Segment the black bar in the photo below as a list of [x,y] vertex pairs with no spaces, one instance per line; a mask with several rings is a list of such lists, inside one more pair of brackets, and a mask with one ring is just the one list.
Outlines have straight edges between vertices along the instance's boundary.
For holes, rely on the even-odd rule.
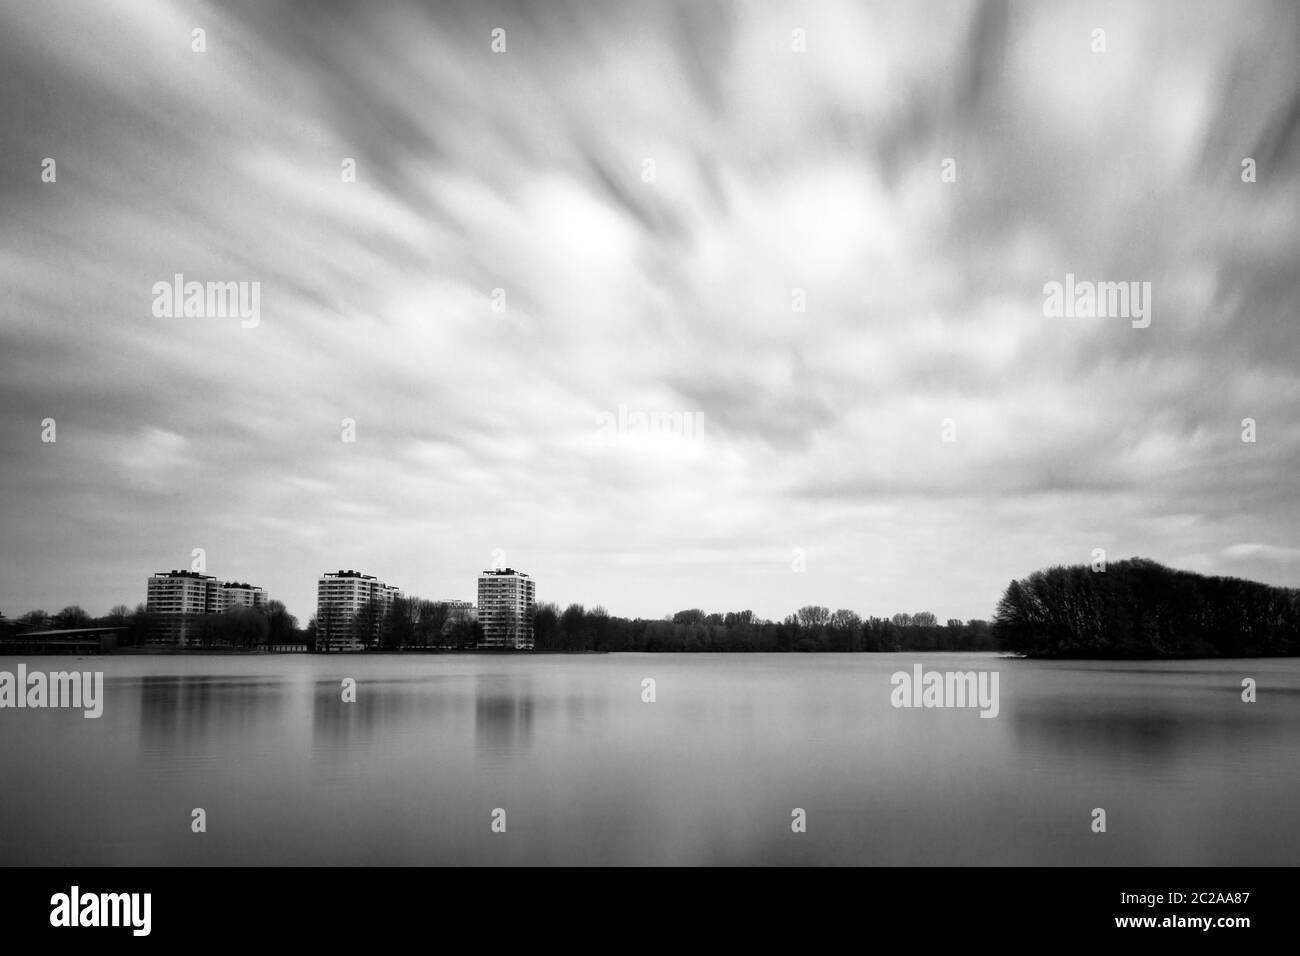
[[[676,947],[686,939],[772,943],[784,937],[805,949],[812,940],[911,941],[919,952],[940,941],[987,945],[1082,940],[1145,946],[1201,940],[1224,946],[1284,938],[1294,931],[1294,870],[1283,868],[911,868],[734,869],[329,868],[231,868],[12,868],[0,870],[0,912],[7,941],[53,944],[249,943],[272,938],[298,944],[333,946],[404,938],[438,947],[474,937],[492,948],[509,939],[542,947],[588,938],[607,949],[646,944]],[[74,884],[84,905],[87,894],[150,893],[149,934],[137,937],[131,927],[51,926],[55,894],[69,895]],[[1250,925],[1189,926],[1175,921],[1242,919]],[[1116,925],[1123,919],[1154,919],[1154,925]]]

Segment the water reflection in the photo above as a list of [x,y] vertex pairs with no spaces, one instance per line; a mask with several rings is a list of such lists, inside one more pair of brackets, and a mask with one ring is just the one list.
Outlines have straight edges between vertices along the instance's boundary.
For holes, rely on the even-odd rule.
[[477,676],[475,684],[475,739],[477,752],[482,756],[507,757],[526,753],[531,749],[535,703],[530,679],[526,676],[514,675],[486,674]]
[[[1282,864],[1294,862],[1300,826],[1291,804],[1299,783],[1293,732],[1300,717],[1300,669],[1294,661],[1137,665],[1002,661],[976,655],[935,658],[934,668],[998,667],[1003,673],[1001,715],[986,721],[969,712],[897,710],[889,703],[890,673],[911,663],[896,655],[673,655],[498,659],[484,656],[332,658],[284,657],[105,658],[107,707],[101,721],[54,713],[25,716],[23,733],[0,734],[0,766],[24,768],[21,783],[0,790],[0,862],[70,865],[165,863],[248,863],[750,864]],[[239,822],[196,844],[176,809],[203,805],[218,819]],[[1091,840],[1086,811],[1099,804],[1128,828],[1124,840]],[[803,839],[788,840],[790,807],[805,806],[818,822]],[[513,839],[502,842],[487,829],[487,809],[509,807]],[[1247,674],[1259,680],[1259,703],[1241,703],[1238,681]],[[641,680],[650,673],[658,679],[658,703],[642,703]],[[344,674],[357,678],[355,703],[343,702]]]
[[178,755],[191,755],[221,738],[238,738],[282,721],[287,704],[287,683],[271,678],[161,675],[144,675],[140,681],[140,710],[139,737],[142,747],[149,751]]
[[1148,702],[1113,701],[1102,707],[1096,699],[1080,704],[1040,696],[1021,700],[1004,715],[1020,749],[1049,752],[1059,758],[1081,758],[1109,765],[1130,761],[1155,766],[1184,761],[1192,756],[1229,747],[1271,748],[1282,744],[1295,732],[1292,723],[1255,705],[1241,703],[1235,698],[1211,703],[1203,694],[1188,692],[1180,697],[1170,697],[1167,685],[1153,687]]
[[482,756],[505,757],[526,754],[532,747],[534,716],[540,705],[529,675],[504,673],[438,674],[375,680],[358,678],[354,701],[344,701],[341,680],[316,680],[311,687],[312,732],[317,750],[346,749],[377,743],[396,734],[432,736],[454,740],[473,724],[475,748]]
[[401,728],[422,728],[446,732],[446,725],[465,712],[468,703],[463,690],[455,682],[439,676],[390,678],[378,680],[357,679],[354,700],[345,701],[342,680],[316,680],[312,686],[312,728],[317,749],[370,743]]

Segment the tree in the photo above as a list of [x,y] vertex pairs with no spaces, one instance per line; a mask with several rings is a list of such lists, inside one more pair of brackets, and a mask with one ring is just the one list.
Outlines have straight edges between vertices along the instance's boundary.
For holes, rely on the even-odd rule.
[[350,623],[351,636],[354,642],[363,648],[371,648],[380,642],[381,628],[384,620],[385,610],[381,602],[372,599],[363,603],[353,617]]
[[329,653],[333,644],[346,638],[350,633],[351,623],[344,612],[335,606],[328,604],[319,610],[316,622],[315,644],[318,651]]
[[561,615],[559,621],[560,638],[561,650],[576,651],[585,650],[585,608],[580,604],[574,603],[569,605]]
[[561,650],[559,640],[560,635],[559,626],[560,615],[557,605],[547,602],[539,604],[534,607],[533,625],[535,649],[540,650]]
[[1153,561],[1137,558],[1111,563],[1103,574],[1083,565],[1048,568],[1010,582],[997,607],[993,629],[999,648],[1032,656],[1085,657],[1262,656],[1300,651],[1300,592],[1233,578],[1209,577],[1165,567]]
[[838,609],[831,615],[830,622],[832,650],[843,652],[854,652],[860,650],[862,646],[862,621],[857,613],[848,609]]
[[288,612],[282,601],[272,600],[266,604],[265,612],[268,624],[268,644],[279,645],[297,643],[299,639],[298,622],[296,617]]
[[249,648],[267,643],[270,632],[270,625],[266,615],[259,609],[241,606],[232,607],[218,616],[227,619],[227,630],[234,646]]
[[235,605],[220,613],[192,615],[187,628],[187,640],[189,644],[200,646],[251,648],[266,643],[271,629],[263,609]]
[[831,615],[829,623],[833,627],[843,629],[855,629],[860,627],[862,622],[858,614],[852,610],[844,609],[838,609]]
[[482,624],[475,620],[471,620],[468,616],[456,616],[449,621],[450,627],[444,640],[454,648],[465,649],[475,649],[482,643],[484,632]]
[[796,615],[797,623],[802,627],[818,627],[826,625],[830,619],[830,612],[828,608],[820,606],[806,606],[799,609]]
[[414,628],[414,641],[417,646],[429,648],[442,646],[451,621],[451,608],[444,602],[435,602],[421,599],[417,604]]
[[406,597],[395,597],[387,607],[380,609],[379,634],[379,644],[383,649],[392,650],[413,646],[415,638],[415,618],[418,608],[418,600]]
[[600,652],[608,651],[613,629],[608,611],[602,606],[597,606],[588,612],[585,623],[587,639],[584,645],[585,649]]
[[54,629],[69,629],[85,627],[91,625],[91,617],[84,609],[76,605],[64,607],[54,618]]
[[103,624],[107,626],[123,627],[128,625],[132,613],[129,607],[120,603],[109,610],[108,614],[102,619]]
[[157,634],[160,628],[160,616],[147,610],[145,604],[138,604],[129,620],[126,635],[122,643],[132,646],[144,646]]

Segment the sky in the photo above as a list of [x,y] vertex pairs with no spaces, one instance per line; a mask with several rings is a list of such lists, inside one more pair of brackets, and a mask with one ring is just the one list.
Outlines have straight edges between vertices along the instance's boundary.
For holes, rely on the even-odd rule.
[[[779,3],[763,2],[52,3],[0,6],[0,613],[81,605],[93,614],[144,601],[147,576],[204,558],[207,574],[261,585],[306,624],[323,570],[361,569],[420,597],[474,599],[478,572],[502,563],[536,578],[538,599],[655,618],[689,606],[779,619],[803,605],[987,619],[1008,582],[1042,567],[1141,556],[1195,571],[1300,585],[1300,376],[1300,59],[1300,6],[1283,3]],[[1045,284],[1077,280],[1151,283],[1149,326],[1125,318],[1045,315]],[[158,315],[156,282],[257,282],[258,316]]]

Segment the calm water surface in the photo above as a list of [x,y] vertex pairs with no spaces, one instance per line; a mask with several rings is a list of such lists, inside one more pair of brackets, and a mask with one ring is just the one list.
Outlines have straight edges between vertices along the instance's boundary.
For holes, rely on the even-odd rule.
[[[432,864],[1295,865],[1300,858],[1300,661],[1030,662],[985,655],[617,655],[594,656],[179,656],[21,659],[32,670],[95,669],[106,671],[104,716],[88,721],[77,711],[0,710],[0,864]],[[975,710],[894,709],[889,676],[918,662],[928,669],[1000,671],[1000,715],[982,720]],[[1241,703],[1240,681],[1258,680],[1258,703]],[[1107,833],[1090,832],[1092,808],[1107,809]],[[790,832],[794,807],[807,810],[807,833]],[[342,703],[340,681],[356,678],[358,700]],[[207,833],[190,832],[194,807],[207,811]],[[490,832],[493,809],[506,809],[507,833]],[[641,702],[644,677],[656,679],[657,702]],[[0,669],[14,671],[20,659],[0,658]]]

